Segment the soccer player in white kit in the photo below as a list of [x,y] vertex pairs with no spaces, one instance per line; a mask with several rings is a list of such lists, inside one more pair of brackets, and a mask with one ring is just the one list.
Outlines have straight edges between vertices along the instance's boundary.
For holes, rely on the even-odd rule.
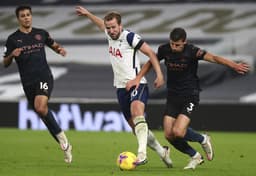
[[114,85],[117,89],[117,95],[120,107],[127,121],[128,122],[137,138],[138,144],[138,151],[136,165],[141,165],[147,163],[147,151],[146,149],[147,145],[158,153],[158,154],[167,167],[172,167],[172,162],[169,156],[170,151],[169,147],[159,145],[160,144],[149,129],[144,116],[145,112],[145,105],[146,105],[149,93],[146,79],[143,77],[140,82],[139,86],[133,87],[126,91],[126,84],[135,78],[140,69],[140,64],[138,56],[138,52],[140,51],[148,57],[156,73],[156,78],[153,85],[158,88],[164,84],[164,80],[160,65],[154,52],[147,43],[143,41],[139,35],[124,29],[121,23],[121,15],[117,12],[110,12],[102,19],[96,16],[83,7],[79,6],[75,8],[78,16],[87,16],[93,23],[97,25],[99,29],[105,33],[107,37],[109,45],[108,51],[114,75]]

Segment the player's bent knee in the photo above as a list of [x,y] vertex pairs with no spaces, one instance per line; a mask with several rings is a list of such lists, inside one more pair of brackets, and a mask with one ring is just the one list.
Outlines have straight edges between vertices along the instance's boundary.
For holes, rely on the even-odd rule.
[[185,135],[185,131],[181,129],[177,128],[174,128],[173,130],[173,134],[175,138],[183,138]]
[[48,112],[47,108],[42,107],[38,106],[40,107],[35,107],[35,110],[37,114],[41,117],[42,117],[46,116]]
[[131,113],[132,117],[143,116],[144,112],[144,104],[142,102],[138,101],[133,101],[131,105]]

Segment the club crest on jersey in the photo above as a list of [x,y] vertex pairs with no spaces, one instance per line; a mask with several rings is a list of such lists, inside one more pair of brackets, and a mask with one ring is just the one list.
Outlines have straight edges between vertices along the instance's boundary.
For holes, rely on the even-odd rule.
[[36,34],[35,37],[35,39],[39,41],[42,40],[42,36],[40,34]]
[[109,53],[113,56],[117,57],[122,58],[122,54],[119,48],[109,47]]

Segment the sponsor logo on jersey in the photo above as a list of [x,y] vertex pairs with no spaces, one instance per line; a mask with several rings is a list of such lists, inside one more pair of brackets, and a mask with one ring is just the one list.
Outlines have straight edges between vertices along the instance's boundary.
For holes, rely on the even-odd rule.
[[121,52],[119,48],[115,48],[110,46],[109,49],[109,53],[113,56],[120,58],[122,58],[123,57]]
[[26,54],[30,54],[31,53],[40,51],[40,49],[44,47],[44,44],[42,43],[36,43],[38,44],[27,45],[22,47],[22,49],[25,55]]

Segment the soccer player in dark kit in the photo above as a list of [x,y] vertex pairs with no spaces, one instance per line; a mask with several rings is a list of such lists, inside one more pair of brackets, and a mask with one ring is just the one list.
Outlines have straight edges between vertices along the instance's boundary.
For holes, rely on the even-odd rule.
[[12,62],[14,58],[18,66],[19,71],[22,84],[25,94],[30,105],[39,116],[47,127],[49,131],[56,141],[60,144],[61,148],[64,152],[64,161],[70,164],[72,160],[72,156],[71,152],[72,148],[65,134],[61,129],[57,123],[50,109],[48,109],[48,101],[50,97],[52,91],[53,85],[53,76],[50,69],[46,59],[45,46],[46,45],[60,55],[65,56],[66,52],[64,48],[54,41],[46,30],[32,27],[32,10],[30,6],[23,5],[16,8],[16,15],[19,25],[19,29],[15,32],[10,35],[6,41],[4,57],[3,62],[5,67],[8,67]]
[[[159,46],[157,54],[159,61],[164,60],[167,72],[167,88],[168,92],[163,121],[164,133],[166,139],[178,150],[190,156],[191,159],[187,166],[183,169],[195,169],[200,164],[204,162],[203,156],[188,144],[188,141],[197,142],[201,145],[209,161],[213,160],[214,155],[213,148],[211,143],[210,136],[196,132],[191,128],[189,126],[191,119],[191,115],[199,105],[199,96],[200,90],[199,79],[197,75],[198,64],[199,60],[204,60],[210,62],[224,65],[229,67],[236,71],[237,73],[244,74],[249,71],[249,66],[245,63],[237,63],[229,59],[220,56],[214,55],[206,51],[199,48],[193,44],[187,43],[186,32],[183,28],[176,28],[171,31],[169,41],[168,43]],[[127,89],[135,85],[138,86],[138,82],[144,74],[146,74],[151,66],[148,61],[142,68],[141,71],[134,80],[127,83]]]

